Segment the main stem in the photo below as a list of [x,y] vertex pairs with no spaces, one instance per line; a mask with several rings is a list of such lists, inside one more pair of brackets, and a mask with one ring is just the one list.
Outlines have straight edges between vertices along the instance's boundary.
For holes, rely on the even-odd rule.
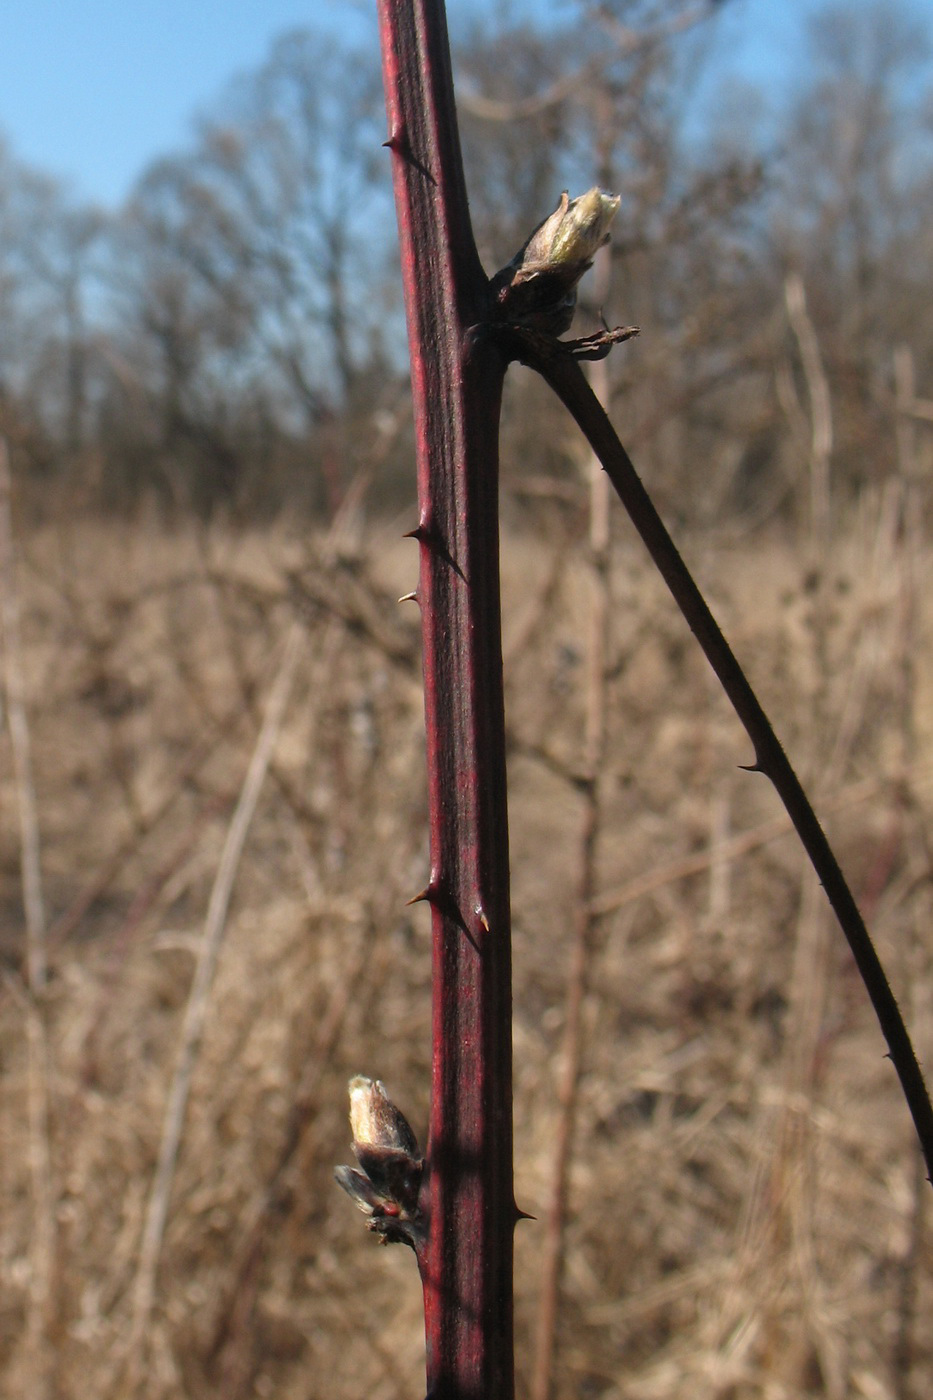
[[466,336],[470,327],[490,319],[489,291],[471,231],[455,115],[445,14],[442,0],[379,0],[384,72],[411,354],[419,498],[420,579],[416,596],[422,611],[431,855],[430,880],[422,895],[433,907],[433,1060],[431,1113],[423,1203],[429,1229],[418,1259],[424,1287],[428,1393],[432,1400],[511,1400],[513,1393],[512,1264],[511,969],[505,760],[498,561],[498,426],[505,357],[490,339]]

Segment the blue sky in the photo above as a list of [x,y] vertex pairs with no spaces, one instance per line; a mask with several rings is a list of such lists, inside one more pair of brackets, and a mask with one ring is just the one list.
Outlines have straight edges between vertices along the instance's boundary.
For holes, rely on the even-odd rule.
[[[119,203],[149,160],[185,144],[193,114],[207,107],[233,75],[261,64],[275,35],[302,24],[346,27],[375,44],[374,0],[0,0],[0,131],[20,161],[67,180],[77,196],[107,204]],[[817,6],[817,0],[731,0],[719,18],[709,41],[715,72],[730,71],[753,79],[790,73],[801,53],[806,16]],[[448,0],[452,27],[471,12],[500,12],[508,0]],[[544,15],[566,13],[566,0],[511,0],[512,7]]]

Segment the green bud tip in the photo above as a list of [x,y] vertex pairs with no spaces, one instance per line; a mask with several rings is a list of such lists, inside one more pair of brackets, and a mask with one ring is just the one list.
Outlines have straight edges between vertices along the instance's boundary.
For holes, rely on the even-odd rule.
[[610,196],[595,186],[584,194],[571,201],[565,191],[557,208],[533,235],[524,252],[525,265],[531,261],[559,265],[588,263],[608,238],[609,230],[620,204],[619,195]]

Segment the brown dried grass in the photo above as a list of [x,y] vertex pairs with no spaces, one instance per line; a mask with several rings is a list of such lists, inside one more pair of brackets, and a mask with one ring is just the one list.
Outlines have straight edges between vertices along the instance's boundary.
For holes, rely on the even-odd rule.
[[[25,953],[8,738],[0,750],[6,884],[0,946],[7,974],[0,1007],[2,1158],[0,1389],[7,1395],[134,1397],[412,1397],[422,1383],[420,1288],[407,1250],[378,1250],[330,1176],[348,1152],[345,1081],[355,1071],[381,1076],[417,1127],[426,1123],[429,1076],[429,960],[427,916],[404,905],[427,873],[417,610],[393,601],[414,582],[415,547],[374,526],[355,544],[269,533],[183,532],[85,522],[29,538],[20,577],[24,663],[49,923],[49,982],[37,1001],[47,1047],[54,1238],[43,1357],[27,1341],[33,1282],[27,1007],[17,990]],[[598,944],[592,959],[556,1380],[558,1396],[661,1398],[921,1397],[933,1378],[931,1248],[923,1236],[911,1126],[860,985],[764,779],[738,771],[748,744],[636,546],[625,537],[614,546],[609,758],[603,778]],[[819,802],[927,1059],[931,1060],[930,834],[933,815],[933,612],[915,578],[913,630],[905,629],[904,547],[876,508],[854,521],[815,584],[777,535],[716,551],[690,548],[726,628]],[[545,533],[509,531],[503,543],[514,885],[516,1198],[539,1216],[548,1197],[563,1000],[581,811],[573,776],[582,744],[586,572],[553,523]],[[132,1365],[133,1286],[165,1110],[211,887],[284,638],[298,616],[307,632],[291,698],[240,863],[193,1070],[143,1350]],[[527,1222],[517,1232],[519,1393],[530,1376],[542,1225]]]

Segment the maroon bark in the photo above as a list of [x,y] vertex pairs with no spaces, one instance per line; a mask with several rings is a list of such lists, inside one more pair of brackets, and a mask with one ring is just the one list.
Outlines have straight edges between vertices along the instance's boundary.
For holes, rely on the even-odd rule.
[[513,1393],[512,1276],[511,970],[507,827],[498,558],[498,425],[505,359],[491,340],[471,336],[469,328],[490,318],[490,291],[473,241],[457,133],[444,9],[440,0],[379,0],[383,61],[410,342],[418,470],[420,575],[417,597],[422,611],[431,851],[431,878],[421,897],[431,902],[433,941],[433,1064],[431,1116],[422,1204],[429,1233],[418,1253],[424,1288],[428,1392],[433,1400],[509,1400]]

